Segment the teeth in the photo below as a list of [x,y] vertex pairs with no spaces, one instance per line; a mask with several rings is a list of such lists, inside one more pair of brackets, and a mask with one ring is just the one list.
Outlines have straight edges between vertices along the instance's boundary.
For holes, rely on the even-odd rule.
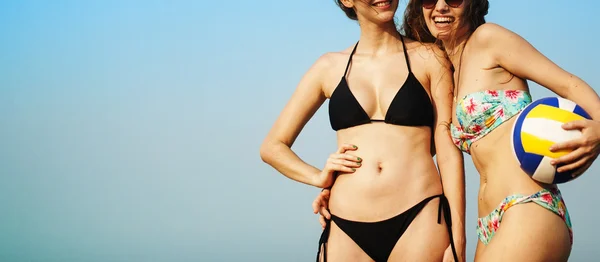
[[385,6],[390,4],[390,2],[388,1],[384,1],[386,2],[379,2],[374,4],[375,6],[380,7]]
[[439,23],[449,23],[453,21],[453,18],[451,17],[435,17],[434,20],[434,22]]

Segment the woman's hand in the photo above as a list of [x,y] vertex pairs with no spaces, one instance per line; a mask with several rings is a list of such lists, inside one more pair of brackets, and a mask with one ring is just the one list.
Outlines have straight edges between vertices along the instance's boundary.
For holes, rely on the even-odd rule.
[[315,199],[312,204],[313,210],[315,214],[319,213],[319,221],[323,229],[326,227],[326,220],[327,220],[331,219],[331,215],[329,212],[328,202],[329,202],[330,191],[329,189],[325,189],[321,191],[321,192]]
[[353,151],[357,149],[356,145],[342,144],[335,153],[331,154],[327,161],[326,165],[316,179],[315,185],[321,188],[327,188],[333,185],[334,179],[334,174],[338,172],[349,173],[355,172],[357,168],[361,166],[362,159],[361,158],[348,153],[346,151]]
[[589,168],[600,153],[600,121],[584,119],[586,120],[577,120],[563,124],[563,129],[568,130],[580,130],[582,133],[582,137],[562,143],[557,143],[550,147],[550,151],[554,152],[567,150],[572,152],[551,161],[551,164],[556,165],[562,165],[556,171],[561,172],[572,170],[576,170],[571,176],[576,177],[584,173]]

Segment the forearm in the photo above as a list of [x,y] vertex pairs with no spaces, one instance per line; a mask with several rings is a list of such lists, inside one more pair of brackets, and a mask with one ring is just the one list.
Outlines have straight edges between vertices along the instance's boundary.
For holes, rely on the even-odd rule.
[[448,163],[440,165],[440,173],[441,173],[444,192],[449,202],[452,220],[452,229],[455,241],[464,241],[465,233],[465,195],[464,174],[461,160],[461,164],[455,163],[454,164]]
[[285,176],[291,179],[312,186],[321,187],[315,183],[316,179],[321,172],[322,171],[302,161],[290,148],[290,147],[281,142],[265,142],[261,147],[260,154],[263,161],[271,166]]
[[[465,187],[464,164],[464,160],[460,151],[447,139],[437,142],[445,144],[443,149],[438,149],[437,161],[440,172],[444,193],[448,200],[450,206],[452,221],[452,229],[455,243],[459,244],[465,241]],[[451,134],[444,134],[448,136]]]
[[568,88],[566,94],[559,94],[572,101],[573,101],[583,108],[590,116],[594,120],[600,120],[600,98],[596,92],[585,82],[581,79],[571,74]]

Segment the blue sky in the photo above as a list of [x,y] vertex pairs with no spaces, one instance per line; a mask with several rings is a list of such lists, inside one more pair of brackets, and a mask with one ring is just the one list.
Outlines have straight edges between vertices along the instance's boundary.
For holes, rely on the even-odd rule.
[[[359,31],[357,24],[347,19],[332,1],[311,0],[298,2],[274,1],[116,1],[41,1],[25,0],[0,3],[0,127],[0,261],[7,261],[313,261],[321,228],[309,205],[319,190],[289,180],[262,162],[258,154],[259,145],[303,74],[321,54],[346,48],[356,42]],[[520,34],[561,67],[579,76],[598,90],[600,79],[596,63],[600,58],[597,48],[599,22],[591,19],[600,6],[596,1],[587,0],[569,6],[567,2],[532,0],[492,0],[488,21],[498,23]],[[572,216],[575,238],[571,261],[585,261],[600,254],[595,244],[598,218],[596,188],[600,184],[599,165],[595,164],[585,176],[561,187]],[[330,129],[324,105],[305,128],[293,148],[305,161],[319,167],[335,147],[335,133]],[[478,176],[467,156],[467,208],[468,238],[467,257],[471,261],[476,243],[475,226]],[[537,98],[553,94],[532,83],[533,96]],[[408,0],[401,0],[400,13]]]

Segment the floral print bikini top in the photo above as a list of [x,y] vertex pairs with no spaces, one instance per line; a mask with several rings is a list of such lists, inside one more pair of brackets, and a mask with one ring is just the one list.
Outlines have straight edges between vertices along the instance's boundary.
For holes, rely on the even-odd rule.
[[517,114],[533,101],[528,91],[518,90],[486,90],[468,94],[458,101],[456,108],[456,115],[460,126],[451,125],[451,133],[454,144],[463,151],[470,154],[470,148],[472,144],[486,135],[501,124]]

